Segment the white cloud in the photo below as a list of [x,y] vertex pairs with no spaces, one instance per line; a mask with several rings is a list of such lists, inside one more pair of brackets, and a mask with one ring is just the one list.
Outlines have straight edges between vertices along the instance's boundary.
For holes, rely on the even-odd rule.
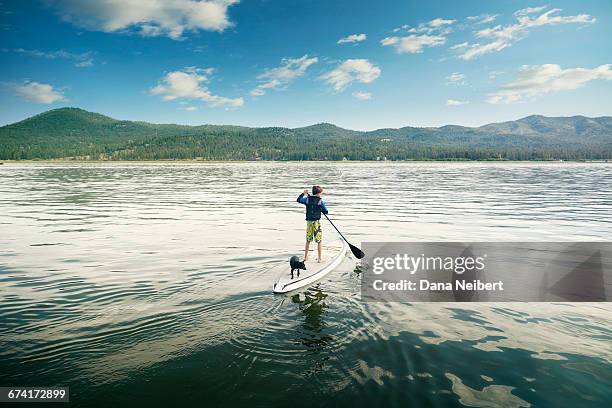
[[466,83],[464,74],[458,72],[454,72],[446,78],[448,84],[464,85]]
[[446,37],[442,36],[418,35],[409,35],[411,36],[399,37],[395,36],[386,38],[380,41],[383,46],[388,46],[390,45],[395,47],[397,53],[422,53],[425,47],[431,47],[444,44],[446,41]]
[[417,27],[410,27],[405,25],[392,31],[397,32],[404,30],[411,34],[407,36],[395,36],[387,37],[380,41],[382,46],[393,46],[398,53],[422,53],[424,48],[437,46],[445,44],[446,40],[446,36],[452,32],[451,26],[456,20],[437,18],[426,23],[422,23]]
[[58,90],[54,89],[52,85],[31,81],[27,81],[22,85],[15,86],[15,93],[25,99],[34,102],[46,104],[51,104],[55,102],[66,100],[62,92]]
[[446,101],[446,105],[449,106],[458,106],[467,104],[470,102],[463,100],[459,100],[449,99]]
[[335,69],[321,76],[320,78],[333,87],[336,92],[342,91],[353,82],[370,83],[377,79],[381,73],[381,69],[371,63],[366,59],[347,59],[336,67]]
[[265,95],[267,89],[271,89],[280,87],[282,85],[281,81],[280,81],[276,79],[272,79],[259,85],[250,92],[251,97],[257,97]]
[[229,98],[212,94],[204,84],[209,83],[209,77],[213,72],[212,68],[205,69],[201,69],[193,67],[188,67],[180,71],[175,71],[167,73],[160,81],[158,85],[150,89],[151,94],[160,96],[165,100],[175,100],[179,99],[196,100],[201,100],[213,107],[221,107],[234,108],[243,106],[244,102],[243,98]]
[[459,49],[470,46],[468,42],[464,42],[462,43],[461,43],[454,45],[449,48],[452,50]]
[[465,60],[470,60],[476,57],[495,51],[500,51],[512,45],[508,42],[503,40],[497,40],[490,43],[485,44],[481,44],[477,43],[476,44],[466,45],[460,48],[467,48],[460,57]]
[[398,43],[401,37],[391,36],[393,37],[387,37],[380,41],[381,45],[383,46],[394,45]]
[[545,64],[543,65],[530,66],[526,65],[522,66],[516,78],[512,81],[505,84],[496,92],[489,95],[488,102],[491,104],[508,104],[522,101],[528,98],[532,98],[546,93],[567,90],[573,90],[581,87],[591,81],[599,79],[606,80],[612,80],[612,64],[601,65],[593,69],[583,68],[562,69],[558,64]]
[[536,7],[528,7],[523,9],[517,10],[514,14],[515,16],[519,16],[537,13],[542,11],[546,9],[548,7],[546,6],[540,6]]
[[94,59],[84,59],[86,60],[82,60],[79,62],[75,63],[75,67],[83,68],[84,67],[90,67],[94,65],[93,60]]
[[263,89],[256,88],[249,92],[252,97],[257,97],[265,95],[265,91],[263,91]]
[[421,23],[416,27],[411,28],[407,25],[404,25],[400,28],[412,33],[424,33],[429,34],[436,33],[447,34],[451,32],[450,26],[454,24],[457,20],[445,19],[441,18],[437,18],[425,23]]
[[474,23],[478,24],[484,24],[493,22],[498,16],[497,14],[480,14],[482,15],[474,16],[470,16],[466,18],[470,21],[476,22]]
[[338,40],[337,43],[338,44],[351,43],[355,43],[363,41],[367,38],[366,34],[362,33],[360,34],[355,34],[349,35]]
[[502,71],[491,71],[490,73],[489,71],[488,77],[490,80],[494,80],[495,79],[499,76],[505,73]]
[[49,59],[65,59],[74,61],[74,66],[79,67],[90,67],[94,65],[93,52],[87,52],[78,54],[67,52],[63,50],[53,51],[44,51],[33,49],[16,48],[14,49],[2,49],[3,52],[13,52],[33,57]]
[[355,98],[359,100],[370,100],[372,96],[372,94],[367,92],[357,91],[358,92],[353,92],[352,95]]
[[537,16],[532,16],[542,11],[547,7],[532,7],[534,8],[521,9],[514,13],[517,19],[517,23],[504,26],[500,25],[479,30],[474,34],[478,38],[491,40],[487,43],[466,43],[450,48],[452,49],[459,50],[461,59],[469,60],[482,55],[496,51],[500,51],[511,46],[516,42],[525,37],[531,29],[548,25],[569,24],[591,24],[595,22],[595,18],[587,14],[582,14],[566,16],[557,15],[562,9],[551,9]]
[[214,31],[222,31],[231,25],[228,16],[228,8],[238,2],[238,0],[170,0],[164,1],[142,0],[99,0],[95,1],[87,0],[49,0],[59,11],[60,16],[65,20],[87,29],[108,32],[116,32],[131,31],[136,32],[143,36],[160,36],[164,35],[174,39],[180,39],[184,32],[201,30]]
[[454,24],[455,20],[444,19],[440,18],[435,18],[437,19],[432,20],[429,22],[429,26],[433,28],[442,26]]
[[183,108],[182,109],[189,112],[193,112],[198,110],[198,108],[194,106],[187,106]]
[[253,97],[263,96],[267,89],[282,89],[295,79],[304,75],[310,66],[318,62],[318,58],[305,55],[299,58],[286,58],[281,61],[281,66],[267,70],[256,77],[263,82],[258,85],[249,93]]

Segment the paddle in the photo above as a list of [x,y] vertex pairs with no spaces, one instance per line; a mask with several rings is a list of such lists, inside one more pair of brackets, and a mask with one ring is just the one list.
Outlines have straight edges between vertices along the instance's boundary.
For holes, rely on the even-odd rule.
[[351,251],[356,258],[361,259],[365,257],[365,253],[360,249],[349,242],[348,241],[329,218],[326,214],[323,214],[334,228],[340,235],[347,244],[348,244]]

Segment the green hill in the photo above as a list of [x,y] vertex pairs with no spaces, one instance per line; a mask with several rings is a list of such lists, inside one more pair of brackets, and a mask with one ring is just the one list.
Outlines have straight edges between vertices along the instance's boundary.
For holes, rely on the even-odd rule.
[[217,160],[381,160],[450,160],[454,159],[477,160],[504,159],[508,160],[555,159],[578,160],[612,160],[612,117],[589,118],[581,116],[555,118],[540,116],[531,116],[515,121],[490,124],[476,128],[450,125],[437,128],[418,128],[382,129],[366,132],[348,130],[326,123],[292,129],[279,127],[257,128],[212,125],[190,126],[117,120],[103,115],[76,108],[62,108],[45,112],[17,123],[0,127],[0,160],[45,159],[126,160],[190,159]]

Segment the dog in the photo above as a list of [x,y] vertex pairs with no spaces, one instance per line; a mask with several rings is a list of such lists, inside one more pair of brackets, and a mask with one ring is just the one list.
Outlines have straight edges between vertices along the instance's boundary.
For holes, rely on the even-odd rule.
[[294,276],[294,271],[298,270],[297,271],[298,278],[300,274],[300,270],[306,270],[306,267],[304,261],[300,261],[298,257],[299,256],[293,256],[290,258],[291,276],[292,280]]

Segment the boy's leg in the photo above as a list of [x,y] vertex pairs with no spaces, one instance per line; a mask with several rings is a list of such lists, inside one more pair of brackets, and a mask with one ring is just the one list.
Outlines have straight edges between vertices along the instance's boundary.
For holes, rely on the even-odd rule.
[[312,240],[313,242],[314,236],[314,226],[312,222],[311,221],[307,221],[306,234],[306,241],[305,248],[304,261],[306,261],[308,257],[309,245]]
[[316,221],[316,224],[314,238],[317,243],[318,258],[317,261],[321,263],[322,257],[322,231],[320,223],[320,221]]

